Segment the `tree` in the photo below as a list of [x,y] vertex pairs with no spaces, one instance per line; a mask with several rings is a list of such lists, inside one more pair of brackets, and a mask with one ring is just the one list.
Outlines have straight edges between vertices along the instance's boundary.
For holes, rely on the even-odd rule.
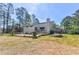
[[65,33],[69,33],[71,25],[72,25],[71,22],[72,17],[71,16],[67,16],[62,20],[61,24],[62,30],[63,28]]
[[25,18],[25,14],[26,10],[24,7],[21,7],[16,9],[16,14],[17,18],[19,21],[20,26],[22,26]]
[[79,34],[79,21],[76,17],[72,16],[74,17],[68,16],[66,17],[65,17],[61,23],[61,27],[64,29],[65,33],[75,34]]
[[78,19],[79,19],[79,8],[78,11],[77,9],[73,15]]
[[33,13],[31,17],[33,25],[35,25],[39,24],[39,21],[37,17],[36,19],[36,17]]
[[9,23],[10,19],[11,21],[11,14],[15,13],[14,12],[14,9],[13,4],[9,3],[6,5],[6,11],[7,9],[6,14],[7,12],[6,19],[7,17],[6,22],[6,31],[8,34],[9,30],[8,32]]
[[25,18],[23,24],[24,22],[25,27],[29,27],[33,25],[32,22],[32,20],[30,15],[26,9],[25,16]]
[[23,27],[23,28],[32,26],[32,21],[30,15],[27,10],[23,7],[19,7],[21,8],[17,8],[16,11],[17,18],[19,21],[20,26],[18,27]]
[[78,35],[79,33],[79,8],[78,11],[77,9],[73,15],[74,15],[72,18],[72,26],[74,30],[73,32],[77,33]]
[[79,34],[79,20],[74,17],[73,17],[71,21],[71,25],[72,23],[71,28],[72,33]]
[[53,21],[52,21],[50,29],[50,34],[55,34],[53,33],[57,32],[57,27],[58,29],[57,24]]
[[15,33],[19,33],[23,31],[23,28],[18,26],[21,24],[16,23],[14,27],[15,31]]
[[6,3],[1,3],[0,6],[0,18],[3,23],[3,33],[6,32],[8,32],[8,28],[9,26],[8,25],[11,18],[11,14],[13,13],[13,5],[11,3],[5,4]]
[[3,3],[0,3],[0,20],[3,24],[3,34],[5,31],[5,24],[6,16],[4,15],[6,15],[5,11],[6,11],[5,7],[7,6]]

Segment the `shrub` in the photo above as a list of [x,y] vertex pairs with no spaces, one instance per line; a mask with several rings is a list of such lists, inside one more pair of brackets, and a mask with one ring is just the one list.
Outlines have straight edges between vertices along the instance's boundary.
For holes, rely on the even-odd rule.
[[33,38],[36,39],[37,37],[37,33],[35,32],[33,32]]

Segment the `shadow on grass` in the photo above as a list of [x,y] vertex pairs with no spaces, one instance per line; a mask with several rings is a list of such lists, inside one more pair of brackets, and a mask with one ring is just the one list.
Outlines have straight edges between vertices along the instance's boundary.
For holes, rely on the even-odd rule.
[[64,37],[62,34],[54,34],[50,36],[60,38]]

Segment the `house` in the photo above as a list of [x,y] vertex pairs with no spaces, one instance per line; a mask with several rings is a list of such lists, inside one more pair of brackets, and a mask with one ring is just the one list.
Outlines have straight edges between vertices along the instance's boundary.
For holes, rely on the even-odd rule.
[[23,29],[23,33],[25,34],[29,34],[35,31],[38,33],[40,33],[49,34],[52,29],[53,22],[52,20],[51,22],[49,17],[46,22],[44,22],[36,24],[33,25],[28,27],[24,26]]

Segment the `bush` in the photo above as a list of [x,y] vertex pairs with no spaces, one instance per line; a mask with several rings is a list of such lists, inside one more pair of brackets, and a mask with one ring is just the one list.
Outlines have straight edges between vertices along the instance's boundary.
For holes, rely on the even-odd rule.
[[36,39],[37,37],[37,33],[35,32],[33,32],[33,38]]

